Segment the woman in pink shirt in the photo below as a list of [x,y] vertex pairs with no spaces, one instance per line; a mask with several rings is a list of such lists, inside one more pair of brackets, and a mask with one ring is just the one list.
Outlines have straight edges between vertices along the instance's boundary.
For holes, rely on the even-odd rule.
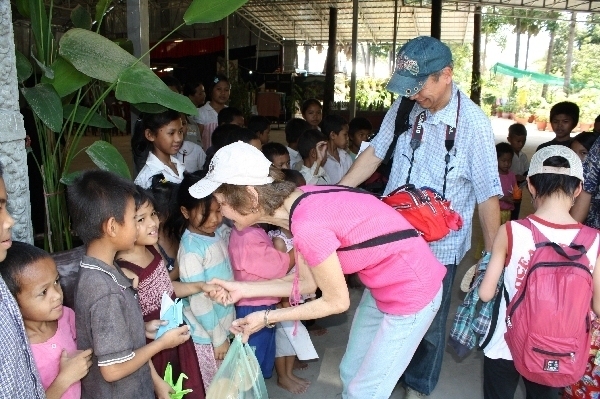
[[238,230],[260,222],[269,223],[291,230],[297,255],[298,275],[268,281],[240,282],[211,281],[224,289],[215,298],[227,303],[236,302],[243,298],[291,295],[292,302],[302,293],[311,293],[318,287],[323,291],[321,298],[294,307],[254,312],[233,322],[234,330],[247,336],[266,327],[271,328],[279,321],[314,319],[346,311],[351,303],[343,274],[357,273],[366,287],[354,319],[346,351],[340,367],[344,398],[388,398],[440,307],[445,268],[436,259],[425,242],[401,215],[375,197],[363,192],[336,186],[303,186],[298,188],[283,179],[283,175],[258,150],[247,144],[239,142],[224,147],[215,154],[206,177],[190,188],[190,195],[200,198],[214,193],[224,216],[233,221]]

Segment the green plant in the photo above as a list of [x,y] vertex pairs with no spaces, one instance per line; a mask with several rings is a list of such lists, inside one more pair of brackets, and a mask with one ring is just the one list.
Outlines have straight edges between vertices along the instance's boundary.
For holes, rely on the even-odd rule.
[[548,122],[548,117],[545,115],[538,115],[536,112],[535,121],[538,122]]
[[[17,74],[21,92],[34,114],[35,123],[40,141],[41,157],[36,162],[42,175],[45,198],[46,216],[45,246],[50,252],[72,248],[70,225],[65,198],[65,185],[73,180],[74,174],[68,174],[72,161],[79,154],[77,150],[81,137],[90,126],[102,129],[117,127],[123,129],[123,119],[103,116],[99,111],[104,105],[105,99],[112,91],[118,100],[129,102],[142,112],[160,112],[167,107],[190,115],[196,112],[195,107],[188,98],[172,92],[147,66],[139,62],[147,53],[138,59],[113,42],[99,34],[103,17],[112,0],[100,0],[96,7],[96,32],[90,30],[92,23],[91,15],[82,7],[76,7],[70,16],[74,27],[65,33],[57,44],[51,31],[53,4],[51,0],[47,14],[44,0],[16,0],[17,9],[24,16],[30,18],[35,54],[31,54],[42,76],[35,75],[35,86],[26,88],[25,82],[34,72],[33,66],[23,54],[17,53]],[[170,33],[187,24],[213,22],[225,18],[248,0],[193,0],[183,16],[184,22]],[[105,142],[98,142],[84,150],[99,167],[130,178],[129,171],[122,157],[114,147]],[[82,104],[91,99],[89,107]]]

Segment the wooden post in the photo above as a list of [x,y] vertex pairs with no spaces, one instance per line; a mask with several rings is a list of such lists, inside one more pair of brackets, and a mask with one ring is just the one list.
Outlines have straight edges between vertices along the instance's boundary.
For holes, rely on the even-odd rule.
[[337,49],[336,43],[337,25],[337,8],[330,7],[329,18],[329,32],[328,47],[325,71],[325,81],[323,105],[323,116],[329,115],[334,99],[335,72]]
[[481,6],[475,6],[474,23],[473,46],[472,74],[471,89],[471,93],[470,97],[472,101],[479,105],[481,100],[481,86],[480,82],[481,76],[481,55],[480,57],[481,49],[481,23],[482,19],[481,12]]

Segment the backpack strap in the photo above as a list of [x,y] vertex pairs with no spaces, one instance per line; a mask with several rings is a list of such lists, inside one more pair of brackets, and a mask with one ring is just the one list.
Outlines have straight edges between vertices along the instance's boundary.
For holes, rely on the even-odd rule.
[[492,317],[489,328],[488,333],[485,340],[480,346],[480,350],[483,350],[490,342],[493,337],[497,324],[499,316],[499,312],[500,304],[503,298],[506,302],[507,308],[510,301],[508,293],[506,287],[503,282],[502,287],[502,297],[499,292],[496,296],[495,301],[493,307]]
[[382,163],[387,165],[392,157],[394,153],[396,145],[400,135],[409,130],[409,115],[413,108],[416,101],[403,96],[396,115],[394,128],[393,139],[383,160],[382,159]]
[[[551,241],[532,223],[530,218],[526,218],[524,219],[516,220],[516,222],[529,229],[532,233],[536,249],[546,246],[551,247],[560,255],[572,261],[576,261],[586,254],[589,248],[593,243],[596,238],[597,231],[587,226],[582,226],[581,228],[567,249]],[[568,250],[572,254],[567,254]]]
[[[377,246],[413,237],[418,237],[420,233],[415,229],[406,229],[400,231],[389,233],[372,238],[362,242],[345,247],[338,248],[337,251],[347,251]],[[335,192],[351,192],[375,196],[374,194],[355,188],[343,186],[330,186],[333,188],[319,191],[306,192],[299,196],[293,203],[290,209],[289,220],[289,227],[291,231],[292,220],[292,216],[298,204],[306,197],[313,194],[323,194]]]
[[292,216],[297,206],[302,200],[310,195],[317,194],[322,194],[336,192],[344,192],[342,191],[351,192],[365,194],[375,196],[374,194],[363,190],[345,186],[337,185],[339,186],[329,186],[332,188],[324,190],[305,192],[302,194],[295,200],[290,208],[289,217],[289,228],[291,232],[292,220]]

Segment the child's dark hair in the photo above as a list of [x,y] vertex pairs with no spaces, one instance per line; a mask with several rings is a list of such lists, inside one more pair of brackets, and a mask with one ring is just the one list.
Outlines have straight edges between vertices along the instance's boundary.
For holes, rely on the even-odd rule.
[[231,124],[237,116],[238,117],[243,117],[243,113],[238,109],[234,107],[226,107],[222,109],[221,109],[218,114],[218,124],[219,126],[225,124]]
[[46,251],[27,243],[14,241],[11,246],[7,251],[5,260],[0,263],[0,274],[5,282],[10,292],[15,298],[21,289],[20,282],[20,276],[28,266],[43,259],[52,258]]
[[228,137],[234,132],[242,128],[240,126],[231,124],[225,124],[216,127],[212,134],[211,139],[213,147],[215,147],[215,151],[225,146],[228,141]]
[[242,141],[250,145],[250,141],[253,140],[258,139],[257,133],[247,128],[240,128],[235,130],[234,130],[228,135],[226,140],[224,146],[234,143],[238,141]]
[[161,79],[168,87],[172,87],[176,89],[177,93],[181,94],[182,90],[182,88],[181,84],[177,78],[168,75],[166,76],[161,77]]
[[191,96],[195,94],[197,89],[202,83],[197,81],[189,81],[184,84],[183,89],[183,93],[181,93],[185,96]]
[[496,148],[497,158],[499,158],[503,155],[505,154],[509,154],[514,155],[514,151],[512,147],[509,143],[502,142],[497,144],[496,143]]
[[[192,196],[189,192],[189,188],[200,180],[206,175],[206,171],[199,171],[192,174],[185,173],[179,188],[177,198],[178,208],[183,207],[190,211],[200,206],[202,207],[202,218],[197,227],[200,227],[206,221],[210,214],[210,210],[213,197],[212,195],[199,199]],[[170,238],[176,239],[179,242],[190,221],[184,217],[180,210],[177,212],[173,212],[164,224],[164,230]]]
[[292,169],[281,169],[284,175],[284,180],[287,181],[294,183],[297,187],[304,185],[306,185],[306,182],[304,176],[299,171]]
[[153,134],[157,134],[159,129],[164,126],[175,120],[180,119],[180,113],[171,109],[160,113],[142,113],[135,123],[134,130],[131,140],[131,145],[133,156],[134,165],[136,170],[136,175],[143,168],[153,145],[145,136],[146,129],[150,130]]
[[573,121],[573,128],[578,125],[579,117],[579,113],[580,111],[578,105],[572,102],[564,101],[565,102],[560,102],[552,106],[550,113],[550,122],[557,115],[562,114],[567,115],[571,117]]
[[229,84],[230,83],[228,79],[225,75],[219,74],[217,74],[211,79],[206,87],[206,93],[209,100],[213,99],[212,98],[212,92],[215,87],[219,82],[223,81],[228,83]]
[[322,119],[321,125],[322,131],[328,138],[331,132],[338,134],[343,128],[343,127],[348,125],[348,122],[342,117],[338,115],[329,115]]
[[300,118],[292,118],[286,123],[285,128],[285,132],[286,140],[288,144],[298,142],[300,135],[306,131],[311,129],[311,125],[305,120]]
[[112,216],[120,224],[124,224],[124,217],[128,201],[133,199],[136,194],[136,186],[130,181],[120,177],[113,173],[101,170],[88,170],[79,175],[68,188],[68,207],[72,222],[72,228],[86,245],[95,240],[103,237],[103,224]]
[[369,120],[363,117],[356,117],[352,119],[348,125],[349,127],[349,135],[351,136],[355,134],[357,132],[361,130],[368,130],[370,133],[372,130],[372,125]]
[[515,137],[515,136],[519,137],[523,136],[527,136],[527,132],[526,128],[523,124],[519,123],[515,123],[511,125],[510,125],[508,129],[508,133],[509,137]]
[[[529,179],[530,183],[536,190],[537,197],[545,197],[561,191],[569,197],[573,197],[575,191],[582,181],[576,177],[561,174],[549,173],[543,173],[530,176]],[[554,156],[545,160],[542,165],[547,166],[569,168],[570,166],[568,160],[559,156]]]
[[151,196],[153,205],[155,209],[158,213],[161,220],[163,221],[169,218],[172,213],[177,212],[177,195],[179,187],[179,184],[168,181],[162,173],[152,177],[150,189],[146,191],[149,192]]
[[321,102],[315,98],[311,98],[306,100],[302,103],[301,109],[301,113],[304,115],[308,109],[311,105],[316,105],[321,109],[323,108]]
[[269,126],[270,128],[270,123],[269,119],[263,116],[259,115],[254,115],[249,118],[249,119],[247,123],[247,128],[257,133],[261,133],[265,131]]
[[145,189],[140,186],[136,186],[136,192],[133,197],[134,198],[135,208],[137,212],[143,205],[148,204],[155,208],[155,201],[150,191]]
[[275,142],[271,142],[262,146],[262,151],[265,156],[269,161],[273,162],[274,157],[288,154],[288,150],[283,144]]
[[303,159],[309,158],[311,150],[316,148],[317,143],[321,141],[328,141],[327,137],[320,131],[316,129],[311,129],[306,131],[299,137],[298,142],[298,151]]
[[578,142],[589,151],[596,140],[600,137],[600,133],[590,132],[582,132],[573,137],[572,142],[576,141]]

